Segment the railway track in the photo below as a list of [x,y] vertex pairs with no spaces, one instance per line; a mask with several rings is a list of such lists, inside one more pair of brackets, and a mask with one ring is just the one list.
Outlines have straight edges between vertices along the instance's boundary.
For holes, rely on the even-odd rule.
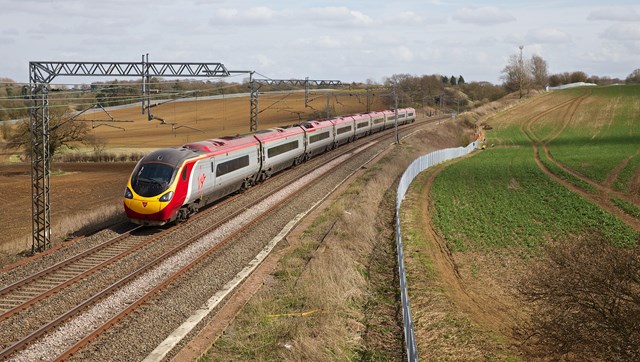
[[[46,335],[56,329],[63,330],[70,320],[84,320],[80,316],[105,304],[118,307],[111,308],[111,317],[101,322],[71,346],[66,346],[64,351],[57,352],[59,357],[68,357],[92,339],[132,311],[174,280],[189,270],[201,260],[214,253],[236,234],[299,192],[323,174],[314,177],[308,176],[318,172],[312,162],[297,167],[308,165],[304,175],[283,173],[282,176],[274,177],[264,184],[276,190],[288,187],[293,183],[309,177],[304,185],[297,184],[296,189],[277,202],[258,207],[272,196],[270,191],[256,200],[252,197],[243,198],[249,200],[247,204],[239,202],[234,212],[228,213],[226,219],[214,214],[217,208],[198,214],[197,219],[217,218],[217,222],[213,223],[209,220],[202,220],[197,224],[209,224],[204,229],[197,232],[181,243],[177,244],[162,254],[77,305],[4,349],[0,354],[2,358],[12,357],[15,353],[38,344],[41,339],[46,341]],[[29,281],[13,283],[2,290],[11,291],[4,295],[31,295],[26,302],[21,299],[8,307],[2,316],[8,315],[3,320],[23,309],[28,307],[102,268],[133,253],[163,236],[173,233],[179,227],[168,229],[142,240],[131,237],[131,233],[102,244],[84,253],[59,263],[48,269],[55,277],[42,278],[44,271],[24,279]],[[115,303],[114,297],[142,275],[158,274],[158,269],[162,269],[161,278],[141,289],[142,294],[128,294],[124,303]],[[362,148],[359,141],[339,148],[340,152],[332,152],[333,161],[321,161],[339,164],[346,155]],[[389,133],[381,133],[364,139],[369,146],[382,139],[389,137]],[[238,217],[246,221],[231,231],[225,226]],[[192,255],[184,265],[170,261],[180,255],[188,254]],[[218,233],[218,241],[214,243],[200,242],[207,235]],[[34,288],[33,280],[43,279],[43,287]],[[51,357],[26,354],[26,359]],[[34,290],[37,296],[19,291]],[[17,353],[19,360],[28,351]],[[46,352],[51,352],[51,348],[46,348]],[[410,125],[402,129],[415,127]],[[193,226],[197,222],[188,222]]]
[[137,227],[125,233],[100,244],[92,248],[18,281],[5,286],[0,289],[0,322],[24,309],[86,277],[95,271],[135,251],[143,245],[138,237],[133,236],[132,232],[140,228]]

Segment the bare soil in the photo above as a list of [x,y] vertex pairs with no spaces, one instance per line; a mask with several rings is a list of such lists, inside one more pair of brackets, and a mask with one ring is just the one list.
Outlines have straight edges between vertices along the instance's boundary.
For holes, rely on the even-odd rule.
[[[51,214],[53,233],[58,239],[84,226],[81,219],[120,207],[125,186],[129,175],[135,164],[130,163],[62,163],[53,165],[50,181]],[[25,250],[30,250],[31,218],[31,186],[30,165],[21,163],[19,164],[0,164],[0,201],[2,205],[0,213],[0,223],[2,230],[0,234],[0,250],[6,256]]]
[[435,230],[432,215],[434,211],[429,195],[433,181],[444,167],[437,166],[418,177],[414,183],[420,185],[419,191],[410,190],[403,204],[403,225],[405,244],[406,265],[409,277],[409,292],[415,327],[415,336],[420,358],[424,360],[449,360],[456,361],[479,360],[507,360],[519,354],[511,331],[523,316],[513,289],[520,271],[524,266],[521,260],[508,255],[489,254],[477,252],[451,253],[445,240]]
[[[110,115],[117,120],[125,120],[134,122],[111,124],[125,128],[125,130],[102,126],[92,129],[95,136],[105,140],[110,147],[119,147],[140,149],[178,146],[185,143],[223,136],[249,133],[250,127],[250,108],[249,97],[233,97],[221,99],[177,102],[166,103],[150,109],[153,115],[164,120],[164,124],[158,120],[148,121],[147,115],[142,113],[140,108],[132,107],[112,110],[108,113],[98,112],[83,116],[87,120],[109,120]],[[311,95],[308,108],[304,106],[304,92],[281,94],[260,94],[259,101],[258,130],[284,125],[287,125],[312,118],[325,118],[327,96]],[[329,97],[331,114],[336,115],[366,111],[365,97],[337,92]],[[384,105],[385,97],[371,97],[375,101],[371,106],[372,110],[389,108]],[[102,124],[95,121],[94,125]]]

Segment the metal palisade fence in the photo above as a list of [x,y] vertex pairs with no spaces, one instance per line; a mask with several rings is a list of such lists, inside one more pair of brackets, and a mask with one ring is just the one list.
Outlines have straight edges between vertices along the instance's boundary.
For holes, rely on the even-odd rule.
[[404,330],[404,336],[407,360],[410,361],[418,361],[418,354],[414,334],[414,326],[411,314],[405,270],[404,261],[402,239],[399,214],[402,201],[413,179],[420,173],[428,168],[448,160],[467,155],[475,149],[478,141],[474,141],[465,147],[442,149],[422,156],[413,161],[411,165],[405,171],[400,180],[397,192],[396,209],[396,239],[398,262],[398,266]]

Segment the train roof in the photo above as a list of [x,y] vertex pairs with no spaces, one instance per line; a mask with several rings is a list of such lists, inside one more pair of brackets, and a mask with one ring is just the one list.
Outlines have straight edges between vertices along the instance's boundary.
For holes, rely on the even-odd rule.
[[326,119],[322,119],[324,120],[318,120],[310,121],[299,124],[301,126],[305,128],[305,129],[312,130],[320,128],[330,127],[334,125],[333,124],[330,120]]
[[191,149],[183,148],[166,148],[162,149],[156,150],[143,157],[142,161],[146,163],[163,163],[175,166],[180,165],[184,160],[196,157],[199,155]]
[[258,131],[254,134],[254,137],[262,142],[274,140],[287,137],[294,136],[305,132],[303,130],[300,126],[293,126],[295,127],[283,128],[279,127],[275,128],[271,128],[266,130]]
[[248,135],[228,136],[220,138],[200,141],[183,145],[182,147],[201,154],[228,152],[237,148],[258,144],[257,140],[250,134]]

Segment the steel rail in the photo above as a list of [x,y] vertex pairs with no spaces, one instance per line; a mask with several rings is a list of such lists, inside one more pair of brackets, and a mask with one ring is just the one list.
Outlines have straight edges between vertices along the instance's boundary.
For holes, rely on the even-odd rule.
[[[115,237],[107,241],[95,246],[67,259],[53,265],[27,277],[8,285],[4,286],[0,291],[0,297],[3,297],[18,289],[41,281],[43,277],[53,274],[55,272],[63,271],[65,267],[71,266],[79,261],[87,258],[97,253],[105,250],[127,239],[133,231],[140,228],[136,227],[121,235]],[[117,255],[99,264],[76,275],[65,281],[55,285],[53,288],[46,290],[7,310],[0,314],[0,322],[31,305],[52,295],[79,280],[93,273],[101,267],[119,259]]]

